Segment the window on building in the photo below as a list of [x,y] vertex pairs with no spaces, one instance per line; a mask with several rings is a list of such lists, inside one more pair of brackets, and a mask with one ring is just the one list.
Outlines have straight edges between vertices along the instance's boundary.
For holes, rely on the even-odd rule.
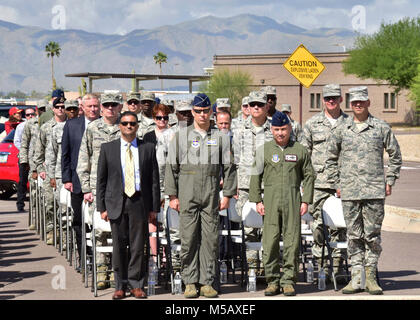
[[347,93],[345,95],[345,108],[346,110],[350,110],[351,109],[350,100],[350,95],[351,94]]
[[317,110],[321,109],[321,94],[319,93],[311,93],[310,96],[310,109],[313,110]]
[[396,98],[396,94],[393,92],[391,93],[384,93],[384,109],[387,110],[396,110],[397,102]]

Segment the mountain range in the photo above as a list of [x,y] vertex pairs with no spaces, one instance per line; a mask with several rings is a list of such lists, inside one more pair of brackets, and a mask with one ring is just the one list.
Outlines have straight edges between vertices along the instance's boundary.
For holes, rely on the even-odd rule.
[[[291,53],[301,42],[312,52],[333,52],[342,51],[342,45],[349,49],[357,36],[353,31],[341,28],[323,28],[308,30],[286,22],[280,23],[268,17],[244,14],[226,18],[208,16],[174,25],[166,25],[151,29],[142,29],[134,30],[124,35],[93,33],[73,29],[63,30],[48,30],[37,27],[23,26],[0,20],[0,91],[5,92],[19,90],[30,93],[33,89],[40,92],[49,92],[51,85],[51,63],[44,50],[47,43],[51,41],[57,41],[62,49],[60,57],[54,57],[54,69],[57,86],[63,87],[67,90],[76,91],[81,82],[79,78],[67,78],[64,74],[84,72],[105,72],[130,73],[134,70],[138,73],[159,74],[159,68],[152,58],[159,50],[168,56],[168,62],[162,65],[163,74],[203,74],[203,68],[212,66],[213,55],[228,54],[258,54]],[[127,91],[131,89],[131,80],[102,80],[94,82],[94,90],[115,89]],[[164,81],[165,89],[187,90],[188,84],[177,81]],[[160,89],[160,82],[156,81],[140,82],[145,89]]]

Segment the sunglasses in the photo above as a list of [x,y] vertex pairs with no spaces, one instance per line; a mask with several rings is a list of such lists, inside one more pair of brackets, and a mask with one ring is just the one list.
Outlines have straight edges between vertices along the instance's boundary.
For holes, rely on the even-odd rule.
[[333,97],[326,97],[322,98],[325,99],[323,100],[327,102],[332,100],[333,101],[338,101],[340,97],[336,96],[331,96]]
[[176,112],[185,117],[193,115],[191,113],[191,111],[178,111]]
[[104,103],[103,106],[104,107],[106,108],[111,107],[116,107],[120,104],[116,103]]
[[135,104],[133,105],[138,105],[140,102],[136,100],[131,100],[127,102],[128,105]]
[[25,115],[26,117],[35,116],[35,113],[25,113]]
[[68,110],[66,111],[74,112],[78,111],[79,108],[75,107],[71,107],[66,109]]
[[156,120],[161,120],[168,121],[169,120],[169,116],[156,116],[156,118],[155,116]]
[[133,127],[137,125],[137,122],[125,121],[123,121],[119,123],[123,126],[128,126],[128,124]]
[[60,106],[56,105],[58,106],[54,106],[54,109],[65,109],[65,106]]
[[266,104],[258,102],[252,102],[248,105],[251,107],[256,107],[261,108],[265,107]]
[[209,113],[211,109],[209,108],[203,109],[199,109],[193,108],[193,111],[198,114],[205,113],[203,114],[207,114]]

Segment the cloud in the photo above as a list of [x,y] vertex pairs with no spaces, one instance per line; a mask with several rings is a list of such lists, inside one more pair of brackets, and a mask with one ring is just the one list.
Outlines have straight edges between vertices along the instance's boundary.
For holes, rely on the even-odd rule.
[[0,6],[0,20],[4,20],[10,22],[18,24],[20,21],[18,18],[18,12],[15,8],[7,6],[1,5]]

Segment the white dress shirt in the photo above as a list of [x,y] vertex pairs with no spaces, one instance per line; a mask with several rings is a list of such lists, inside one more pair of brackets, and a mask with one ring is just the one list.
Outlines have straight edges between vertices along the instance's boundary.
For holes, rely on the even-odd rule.
[[121,142],[121,147],[120,151],[121,163],[122,170],[123,184],[123,190],[125,187],[125,165],[126,151],[129,144],[131,144],[131,150],[133,157],[134,162],[135,182],[135,187],[136,191],[140,191],[140,181],[139,160],[139,152],[136,138],[130,143],[120,138]]
[[17,149],[20,150],[22,137],[24,129],[24,127],[26,123],[26,121],[25,121],[21,123],[16,127],[14,138],[14,144]]

